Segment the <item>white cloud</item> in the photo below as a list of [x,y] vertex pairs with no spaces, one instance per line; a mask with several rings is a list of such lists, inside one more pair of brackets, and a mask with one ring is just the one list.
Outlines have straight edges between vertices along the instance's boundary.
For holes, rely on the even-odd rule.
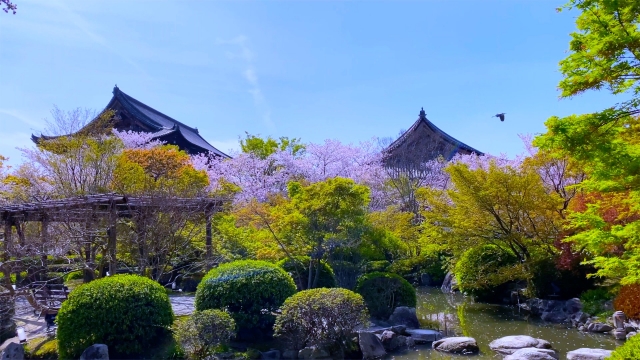
[[44,125],[42,121],[35,120],[24,114],[16,110],[8,109],[1,109],[0,107],[0,114],[4,114],[12,117],[28,125],[39,129],[43,127]]
[[221,45],[230,45],[235,46],[238,51],[224,53],[231,59],[239,59],[243,61],[244,67],[242,74],[250,87],[248,91],[252,96],[254,104],[258,111],[262,113],[263,122],[272,130],[276,127],[271,118],[269,106],[261,88],[259,80],[254,64],[254,56],[248,45],[248,38],[242,34],[230,40],[222,40],[218,39],[217,43]]

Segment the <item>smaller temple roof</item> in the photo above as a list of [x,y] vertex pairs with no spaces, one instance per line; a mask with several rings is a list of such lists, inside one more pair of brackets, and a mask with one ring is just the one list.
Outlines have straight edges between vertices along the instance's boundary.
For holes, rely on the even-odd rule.
[[[409,141],[414,141],[423,137],[427,134],[434,134],[443,141],[451,146],[453,153],[449,154],[450,156],[445,155],[445,157],[450,158],[456,153],[460,152],[467,153],[474,153],[479,155],[483,155],[482,152],[452,137],[440,129],[427,119],[424,109],[422,108],[419,114],[419,117],[416,122],[397,139],[387,147],[385,151],[389,154],[393,153],[394,150],[400,148],[405,143]],[[433,141],[433,139],[424,139],[424,141]]]

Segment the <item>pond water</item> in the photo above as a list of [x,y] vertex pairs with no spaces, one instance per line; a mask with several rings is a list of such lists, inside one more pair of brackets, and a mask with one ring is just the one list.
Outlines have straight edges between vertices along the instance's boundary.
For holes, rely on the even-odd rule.
[[388,359],[400,359],[404,360],[423,359],[442,359],[461,358],[484,359],[501,359],[502,357],[490,350],[488,344],[492,341],[501,337],[511,335],[527,335],[549,341],[555,350],[559,352],[559,359],[565,359],[568,351],[580,348],[593,348],[614,349],[623,343],[615,340],[610,334],[582,333],[574,328],[558,325],[544,323],[536,319],[530,319],[524,314],[518,311],[517,307],[512,307],[475,303],[470,299],[459,294],[444,294],[437,288],[422,287],[417,289],[418,295],[417,313],[419,318],[434,320],[440,324],[440,331],[445,331],[451,336],[469,336],[476,339],[480,348],[481,352],[478,356],[468,357],[461,357],[443,354],[432,350],[426,346],[420,346],[415,349],[388,357]]

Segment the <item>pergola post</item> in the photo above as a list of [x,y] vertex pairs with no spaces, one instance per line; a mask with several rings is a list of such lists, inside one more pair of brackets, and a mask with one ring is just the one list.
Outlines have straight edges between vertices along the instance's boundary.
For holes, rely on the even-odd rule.
[[109,226],[108,235],[108,243],[109,265],[109,275],[115,275],[117,270],[116,247],[116,219],[117,221],[116,207],[113,201],[110,206]]
[[10,291],[12,291],[10,276],[11,272],[11,268],[9,265],[10,258],[10,254],[12,247],[12,220],[9,218],[5,220],[4,227],[4,241],[2,261],[3,261],[1,268],[4,276],[4,287]]
[[206,214],[206,253],[205,257],[206,263],[206,270],[208,271],[213,267],[212,260],[213,256],[212,245],[212,230],[211,215],[208,211]]
[[41,277],[39,280],[45,279],[48,268],[47,267],[47,253],[46,249],[49,242],[49,235],[48,231],[49,221],[46,215],[41,219],[41,233],[42,253],[41,257],[42,267],[41,273],[37,275]]

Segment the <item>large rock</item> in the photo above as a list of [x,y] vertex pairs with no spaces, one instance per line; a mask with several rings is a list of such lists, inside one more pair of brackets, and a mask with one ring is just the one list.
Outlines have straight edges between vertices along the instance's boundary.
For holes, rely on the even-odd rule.
[[586,348],[579,348],[581,349],[574,350],[567,353],[567,360],[603,360],[610,356],[612,352],[611,350],[598,349]]
[[103,344],[95,344],[87,348],[86,348],[80,357],[80,360],[109,360],[108,349],[107,345]]
[[566,323],[571,322],[574,315],[580,313],[582,309],[582,304],[579,299],[575,298],[564,301],[560,300],[548,300],[536,298],[532,298],[525,303],[520,304],[520,306],[523,310],[528,311],[535,316],[540,316],[542,320],[554,323]]
[[407,336],[399,335],[389,330],[383,332],[380,337],[380,339],[386,351],[391,352],[402,348],[407,347],[407,340],[406,342]]
[[11,342],[4,350],[3,350],[0,356],[0,359],[5,360],[23,360],[25,356],[24,352],[24,348],[23,345],[16,343]]
[[455,278],[454,274],[450,272],[448,272],[445,277],[442,284],[441,289],[444,293],[452,293],[458,290],[458,286],[457,281]]
[[381,341],[375,334],[367,332],[359,332],[359,345],[361,350],[363,354],[363,359],[373,359],[381,357],[386,355],[386,351]]
[[439,340],[433,342],[432,347],[434,350],[447,353],[458,354],[475,354],[479,352],[479,348],[475,339],[470,337],[450,337]]
[[281,357],[281,352],[278,350],[273,349],[268,351],[260,353],[260,359],[272,359],[279,360]]
[[305,359],[303,360],[312,359],[327,359],[331,358],[330,354],[326,351],[322,349],[318,348],[314,346],[310,346],[300,350],[298,353],[298,359]]
[[416,329],[420,327],[415,308],[405,307],[407,306],[402,306],[394,309],[394,311],[389,318],[387,322],[392,326],[403,325],[409,328],[414,328]]
[[557,360],[558,356],[554,350],[550,349],[528,348],[524,348],[516,351],[512,355],[508,355],[502,360]]
[[552,349],[550,343],[546,341],[541,339],[537,339],[529,336],[521,335],[517,335],[515,336],[508,336],[494,340],[488,345],[492,350],[497,352],[503,355],[510,355],[520,349],[527,348]]
[[613,330],[613,327],[607,324],[603,323],[595,322],[596,323],[591,323],[586,327],[586,331],[598,333],[604,333]]
[[442,334],[439,331],[427,329],[407,329],[406,332],[413,339],[416,344],[424,344],[438,340],[442,338]]

